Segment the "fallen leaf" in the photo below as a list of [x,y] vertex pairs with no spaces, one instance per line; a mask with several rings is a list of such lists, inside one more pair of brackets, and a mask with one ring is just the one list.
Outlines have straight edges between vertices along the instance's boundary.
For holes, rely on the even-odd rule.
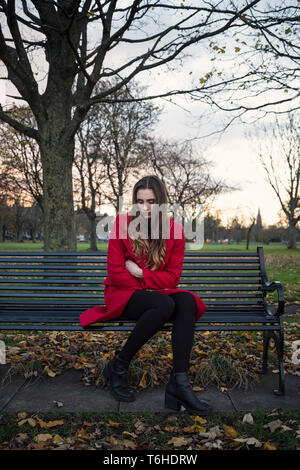
[[262,445],[262,443],[255,438],[251,437],[252,438],[238,438],[233,440],[237,442],[246,443],[248,445],[254,445],[256,447],[261,447]]
[[119,422],[114,422],[110,420],[109,420],[107,424],[107,426],[113,427],[117,427],[121,425],[120,424]]
[[18,422],[18,426],[21,426],[26,423],[28,419],[24,419]]
[[63,407],[64,406],[63,403],[64,402],[56,401],[54,399],[53,403],[56,404],[57,407]]
[[175,448],[176,447],[179,447],[185,445],[189,444],[188,443],[185,439],[186,438],[180,437],[174,437],[166,443],[171,444],[173,444]]
[[27,413],[25,412],[19,412],[17,415],[19,419],[25,419],[27,417]]
[[252,424],[254,423],[253,416],[252,417],[251,413],[246,413],[248,414],[245,414],[242,421],[243,423]]
[[46,429],[60,425],[62,425],[64,424],[64,420],[59,420],[46,422],[39,418],[37,418],[39,426]]
[[264,443],[264,446],[263,446],[265,450],[277,450],[276,446],[275,446],[272,444],[268,442]]
[[90,436],[86,433],[85,429],[81,428],[81,429],[77,431],[77,434],[78,438],[85,440],[89,440],[90,438]]
[[263,428],[268,428],[269,426],[270,431],[273,432],[277,429],[281,427],[282,425],[282,421],[280,420],[275,420],[277,421],[273,421],[263,426]]
[[[173,432],[176,428],[176,426],[174,426],[166,425],[163,429],[168,432]],[[184,432],[185,428],[183,428],[183,430]]]
[[52,439],[53,436],[50,434],[37,434],[39,435],[35,436],[34,440],[38,443],[45,442],[48,440]]
[[146,388],[147,386],[146,376],[147,372],[144,372],[142,377],[139,383],[139,386],[143,388]]
[[128,447],[132,449],[136,449],[137,447],[137,445],[132,441],[125,439],[124,440],[120,440],[120,444],[121,443],[126,447]]
[[237,431],[232,427],[230,426],[228,426],[224,424],[223,427],[224,428],[226,437],[230,438],[234,438],[233,439],[237,437],[238,435]]
[[213,426],[215,427],[210,428],[208,432],[201,432],[198,434],[202,437],[205,437],[209,439],[214,439],[218,436],[222,435],[223,434],[223,430],[218,426]]
[[207,422],[207,420],[197,415],[191,418],[196,422],[200,423],[201,424],[206,424]]
[[55,377],[57,374],[50,369],[48,365],[46,365],[44,369],[50,377]]
[[137,435],[134,433],[129,432],[125,431],[124,430],[123,435],[129,436],[133,438],[137,438]]
[[56,434],[53,439],[53,442],[56,444],[63,444],[63,439],[57,434]]
[[36,422],[34,419],[30,418],[26,420],[28,421],[27,422],[31,425],[29,426],[35,427],[37,423]]

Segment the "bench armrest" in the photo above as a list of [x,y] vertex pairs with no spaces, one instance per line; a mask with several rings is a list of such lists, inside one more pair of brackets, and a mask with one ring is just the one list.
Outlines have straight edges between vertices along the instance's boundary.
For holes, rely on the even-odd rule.
[[270,282],[266,281],[265,282],[262,286],[262,290],[266,292],[272,292],[276,290],[277,290],[278,298],[278,307],[276,313],[276,315],[282,315],[285,313],[284,309],[285,305],[284,294],[282,285],[280,281],[274,281]]

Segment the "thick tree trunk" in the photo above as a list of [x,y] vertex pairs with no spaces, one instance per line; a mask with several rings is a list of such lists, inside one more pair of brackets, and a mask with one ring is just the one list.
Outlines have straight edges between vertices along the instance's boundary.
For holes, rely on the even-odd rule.
[[98,251],[97,247],[97,243],[96,226],[96,218],[94,217],[89,219],[90,221],[90,250],[93,251]]
[[0,243],[4,242],[5,241],[4,234],[4,228],[3,219],[1,215],[0,216]]
[[54,136],[49,126],[47,134],[47,139],[42,139],[40,146],[41,153],[41,157],[43,164],[43,182],[44,204],[44,251],[77,251],[73,197],[72,172],[72,167],[74,151],[74,139],[68,142],[63,139],[63,131],[59,133],[61,137],[57,136],[57,128]]
[[296,228],[292,221],[289,221],[288,236],[288,244],[287,248],[290,249],[295,249],[297,248],[296,239]]

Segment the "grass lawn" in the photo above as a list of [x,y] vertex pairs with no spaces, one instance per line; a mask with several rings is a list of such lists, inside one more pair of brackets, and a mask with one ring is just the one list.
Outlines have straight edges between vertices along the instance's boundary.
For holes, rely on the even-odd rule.
[[[30,241],[16,242],[7,241],[0,244],[0,251],[43,251],[43,242],[36,242],[34,243]],[[292,250],[288,250],[285,244],[279,243],[274,243],[266,244],[253,242],[249,244],[249,251],[256,251],[257,246],[263,246],[265,253],[285,253],[294,254],[300,256],[300,246],[296,249]],[[240,243],[204,243],[204,244],[200,251],[247,251],[245,241]],[[89,251],[89,243],[85,242],[77,243],[77,251]],[[97,243],[98,251],[107,251],[108,242]]]
[[300,411],[292,411],[274,410],[273,412],[255,411],[250,413],[240,412],[220,412],[204,418],[187,414],[146,412],[132,413],[127,412],[117,413],[64,413],[59,411],[50,413],[28,414],[24,412],[16,413],[0,413],[0,450],[17,449],[38,450],[42,449],[113,450],[203,450],[300,450]]

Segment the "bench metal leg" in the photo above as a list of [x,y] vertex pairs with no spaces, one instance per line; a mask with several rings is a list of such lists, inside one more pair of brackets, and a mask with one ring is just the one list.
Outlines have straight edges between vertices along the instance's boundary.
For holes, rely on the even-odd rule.
[[284,362],[283,358],[284,352],[284,335],[283,330],[279,331],[279,332],[275,331],[273,332],[273,336],[275,343],[278,358],[279,380],[279,386],[278,390],[274,390],[275,395],[285,395],[285,388],[284,367]]

